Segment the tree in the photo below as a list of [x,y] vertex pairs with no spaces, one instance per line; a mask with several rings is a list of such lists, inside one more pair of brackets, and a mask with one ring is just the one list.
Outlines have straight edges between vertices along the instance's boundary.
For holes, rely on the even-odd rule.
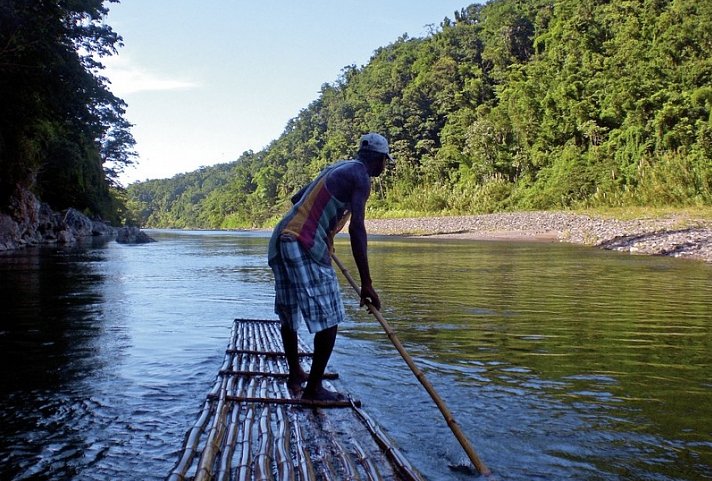
[[0,0],[0,157],[0,206],[4,206],[18,186],[32,189],[55,209],[74,207],[111,218],[116,210],[116,202],[109,189],[117,186],[117,175],[134,160],[134,140],[130,132],[130,124],[124,119],[125,103],[110,92],[107,79],[100,75],[102,57],[114,54],[122,39],[102,20],[108,11],[103,0],[37,1]]

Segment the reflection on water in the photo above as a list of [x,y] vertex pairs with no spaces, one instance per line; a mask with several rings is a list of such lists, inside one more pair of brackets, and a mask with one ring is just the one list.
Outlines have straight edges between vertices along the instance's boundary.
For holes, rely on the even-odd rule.
[[[422,240],[370,242],[375,262],[373,276],[381,290],[385,316],[439,391],[485,460],[505,479],[680,479],[710,479],[712,475],[712,388],[708,372],[712,362],[712,269],[708,265],[665,258],[637,257],[567,245],[491,242],[433,241]],[[352,365],[354,380],[363,398],[377,393],[378,417],[405,447],[412,442],[413,434],[438,439],[433,448],[415,456],[430,458],[420,466],[426,475],[437,477],[443,458],[454,464],[461,455],[448,430],[414,378],[409,388],[399,381],[409,376],[377,325],[350,303],[354,322],[341,329],[348,337],[366,341],[372,358],[388,358],[374,379],[361,381],[349,345],[342,345],[339,360]],[[390,388],[378,394],[379,384]],[[348,252],[346,244],[337,250]]]
[[[712,381],[712,267],[700,263],[667,258],[639,257],[558,244],[444,241],[373,238],[370,243],[372,274],[383,301],[383,313],[498,479],[661,479],[712,480]],[[263,234],[191,232],[155,232],[158,243],[141,246],[103,245],[13,253],[0,256],[0,293],[4,307],[0,335],[0,359],[3,363],[0,391],[0,479],[135,479],[163,479],[175,461],[185,433],[193,422],[215,377],[234,317],[273,318],[271,275],[265,261],[267,238]],[[347,283],[343,282],[350,319],[342,326],[331,368],[341,373],[341,386],[363,400],[365,408],[387,430],[415,466],[430,480],[472,479],[447,467],[464,462],[464,455],[432,401],[393,348],[374,319],[360,309]],[[337,252],[355,273],[346,239],[338,240]]]

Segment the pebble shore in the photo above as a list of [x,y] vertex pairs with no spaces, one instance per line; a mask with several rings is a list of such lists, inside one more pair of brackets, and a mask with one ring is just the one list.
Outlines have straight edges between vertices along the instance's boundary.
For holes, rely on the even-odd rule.
[[675,217],[650,219],[622,220],[595,217],[567,212],[544,211],[488,214],[483,215],[417,218],[383,219],[367,219],[366,224],[369,234],[417,236],[434,236],[452,238],[490,240],[510,240],[564,242],[588,245],[605,249],[625,251],[635,254],[660,255],[694,259],[712,263],[712,221]]

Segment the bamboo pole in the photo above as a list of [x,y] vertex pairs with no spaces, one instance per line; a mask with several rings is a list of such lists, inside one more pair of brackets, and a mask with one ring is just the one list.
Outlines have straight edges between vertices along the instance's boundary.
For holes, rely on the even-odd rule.
[[[247,393],[246,395],[229,395],[225,396],[224,400],[232,403],[256,403],[280,405],[288,405],[301,406],[315,408],[350,408],[354,405],[361,408],[361,400],[336,400],[332,401],[326,400],[312,400],[297,398],[279,398],[263,397],[258,394]],[[223,400],[220,396],[209,395],[209,400]]]
[[251,440],[252,428],[254,417],[254,405],[250,404],[246,406],[244,418],[240,426],[240,430],[238,438],[239,449],[236,451],[239,453],[237,467],[237,481],[247,481],[252,479],[252,461]]
[[[283,367],[280,365],[276,365],[274,370],[267,369],[260,371],[242,371],[225,369],[227,370],[220,370],[218,374],[222,376],[251,377],[265,377],[277,379],[286,379],[290,376],[288,372],[280,372],[275,371]],[[331,380],[335,380],[339,378],[338,373],[332,372],[325,372],[322,379]],[[267,367],[273,366],[271,365]]]
[[[282,351],[266,351],[251,349],[231,349],[227,350],[227,354],[236,354],[257,356],[278,357],[284,357],[287,355]],[[313,357],[313,353],[309,352],[299,352],[297,355],[300,357]]]
[[368,457],[365,451],[357,441],[353,438],[352,443],[356,453],[357,459],[363,468],[369,481],[383,481],[383,477],[381,475],[379,471],[372,461]]
[[415,470],[407,459],[398,451],[378,425],[360,408],[353,404],[353,410],[362,421],[367,429],[392,463],[400,476],[407,481],[424,481],[421,475]]
[[225,442],[224,449],[220,457],[219,467],[217,475],[215,477],[215,481],[229,481],[231,473],[232,460],[239,432],[239,422],[241,407],[238,403],[232,406],[230,414],[227,437]]
[[293,423],[296,448],[296,458],[298,465],[298,471],[299,479],[303,481],[315,481],[316,477],[309,453],[305,444],[302,428],[298,422],[297,423]]
[[[240,404],[233,404],[226,415],[228,423],[227,426],[227,437],[224,443],[220,457],[218,472],[215,477],[215,481],[229,481],[231,474],[232,461],[234,454],[235,448],[240,427],[239,421],[242,408]],[[225,394],[229,394],[239,392],[243,383],[243,378],[237,378],[237,385],[233,382],[232,389]],[[236,367],[238,360],[233,356],[228,355],[231,359],[231,367]]]
[[269,481],[272,477],[272,450],[273,446],[272,441],[272,433],[270,427],[270,405],[265,405],[262,409],[258,422],[258,450],[254,465],[254,477],[255,481]]
[[211,426],[208,432],[205,446],[198,464],[195,481],[207,481],[214,477],[217,457],[221,450],[226,432],[228,428],[228,419],[229,411],[231,407],[226,398],[228,392],[232,391],[234,382],[234,378],[226,378],[228,382],[223,382],[224,387],[219,394],[218,400]]
[[290,426],[285,407],[279,406],[276,407],[277,423],[277,432],[275,444],[276,481],[295,481],[294,469],[292,463],[290,444],[290,437],[291,433]]
[[[464,450],[470,460],[479,473],[486,476],[492,475],[489,469],[479,457],[454,418],[442,399],[420,369],[417,367],[412,358],[403,347],[392,328],[379,311],[370,302],[366,301],[366,305],[370,313],[377,319],[384,329],[387,335],[413,373],[429,394],[437,406],[451,430]],[[360,288],[338,257],[332,253],[332,257],[360,298]]]
[[[350,456],[344,450],[340,443],[334,439],[331,444],[336,445],[337,447],[337,452],[332,454],[333,458],[338,460],[343,471],[343,479],[354,480],[359,480],[358,472]],[[331,472],[336,472],[332,466],[331,468]]]

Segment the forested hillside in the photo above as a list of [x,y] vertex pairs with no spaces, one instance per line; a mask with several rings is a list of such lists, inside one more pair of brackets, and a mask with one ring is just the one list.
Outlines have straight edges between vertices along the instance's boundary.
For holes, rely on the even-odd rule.
[[[132,163],[134,140],[130,132],[130,125],[124,118],[125,103],[110,92],[107,81],[101,74],[100,58],[115,53],[122,40],[103,20],[108,10],[103,0],[76,0],[69,2],[45,1],[16,1],[0,0],[0,211],[22,216],[17,205],[29,193],[57,210],[72,207],[109,220],[119,221],[121,204],[118,193],[117,177],[124,167]],[[28,218],[19,222],[37,222]]]
[[369,209],[393,214],[478,213],[504,210],[637,205],[710,205],[712,197],[712,0],[494,0],[485,5],[470,5],[446,19],[426,38],[403,37],[376,51],[367,65],[346,67],[336,82],[323,84],[319,97],[290,121],[282,135],[261,152],[246,152],[235,162],[164,180],[133,184],[128,189],[133,210],[144,225],[169,227],[240,227],[265,225],[285,210],[288,197],[329,162],[352,156],[358,136],[370,130],[385,134],[391,142],[395,165],[375,183]]

